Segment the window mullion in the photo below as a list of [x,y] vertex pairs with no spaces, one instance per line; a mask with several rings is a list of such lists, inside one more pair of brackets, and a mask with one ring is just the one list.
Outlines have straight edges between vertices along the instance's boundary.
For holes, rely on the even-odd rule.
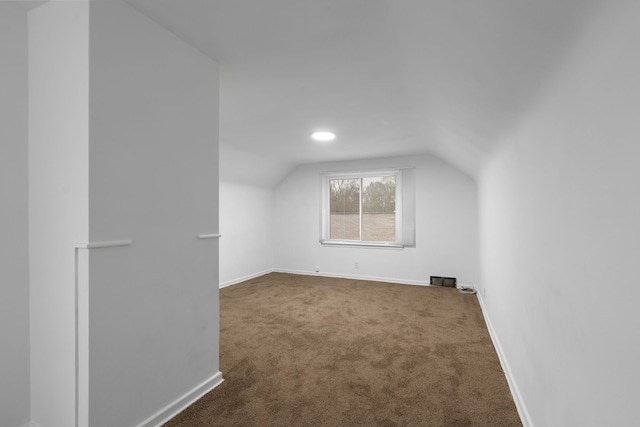
[[363,221],[363,208],[362,203],[363,195],[362,197],[363,185],[363,179],[364,178],[360,177],[360,181],[359,202],[359,229],[360,227],[359,236],[359,240],[362,241]]

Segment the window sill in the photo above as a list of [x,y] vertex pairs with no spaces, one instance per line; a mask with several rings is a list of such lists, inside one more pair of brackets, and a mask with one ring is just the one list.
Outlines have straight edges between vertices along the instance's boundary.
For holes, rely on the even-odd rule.
[[358,247],[375,248],[398,249],[403,249],[405,245],[397,243],[373,242],[350,241],[330,240],[320,240],[321,245],[325,246],[344,247]]

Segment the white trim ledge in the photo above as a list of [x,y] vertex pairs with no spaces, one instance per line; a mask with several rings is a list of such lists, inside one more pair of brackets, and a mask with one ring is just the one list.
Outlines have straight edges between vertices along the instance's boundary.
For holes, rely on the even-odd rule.
[[224,288],[230,286],[262,276],[273,272],[273,269],[268,269],[263,271],[245,276],[238,278],[226,281],[219,284],[219,288]]
[[151,416],[135,427],[159,427],[177,415],[208,392],[212,390],[223,382],[222,373],[218,372],[208,379]]
[[396,249],[404,249],[405,245],[394,243],[363,242],[355,241],[346,241],[324,240],[320,240],[321,245],[331,247],[329,246],[342,247],[358,247],[373,248]]
[[482,296],[481,295],[481,290],[476,287],[477,291],[476,295],[478,299],[489,333],[495,348],[509,387],[522,422],[524,427],[534,427],[533,423],[521,394],[513,376],[502,347],[491,322]]
[[130,246],[133,244],[133,240],[118,240],[116,241],[108,241],[86,242],[77,242],[75,245],[76,248],[81,249],[87,249],[106,248],[111,247]]
[[211,239],[220,238],[223,236],[220,234],[200,234],[196,237],[199,239]]

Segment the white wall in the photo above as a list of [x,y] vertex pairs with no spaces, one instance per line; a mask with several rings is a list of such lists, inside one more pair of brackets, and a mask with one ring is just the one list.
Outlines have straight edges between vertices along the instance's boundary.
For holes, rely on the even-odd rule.
[[[218,233],[218,69],[216,64],[122,2],[91,2],[90,52],[90,239],[94,241],[132,239],[133,246],[92,250],[89,256],[89,421],[91,427],[134,426],[161,410],[169,417],[180,405],[170,405],[186,393],[207,391],[220,380],[218,358],[218,240],[198,240],[197,235]],[[162,417],[149,419],[149,426],[162,421]]]
[[75,425],[75,242],[88,240],[88,108],[89,99],[88,76],[88,4],[84,2],[54,2],[29,11],[29,241],[30,275],[31,365],[31,405],[32,421],[44,427],[66,427]]
[[[224,160],[220,162],[220,181],[231,182],[250,186],[275,188],[288,174],[292,170],[294,166],[293,162],[271,153],[262,153],[245,149],[231,145],[219,145],[220,158]],[[221,94],[221,105],[225,106],[225,99]]]
[[230,285],[270,271],[273,266],[273,192],[272,188],[221,181],[219,190],[220,220],[220,231],[223,236],[220,242],[220,286]]
[[584,33],[552,83],[546,89],[486,168],[479,183],[482,281],[488,313],[532,425],[539,426],[637,426],[637,400],[640,375],[637,363],[640,358],[640,317],[637,306],[640,290],[637,282],[640,256],[640,142],[640,57],[637,53],[640,40],[640,4],[636,2],[609,2]]
[[29,388],[29,310],[28,265],[27,126],[27,21],[25,12],[13,9],[6,3],[0,3],[0,67],[2,74],[0,82],[0,197],[2,204],[0,211],[0,257],[1,261],[0,276],[0,380],[0,426],[15,427],[25,424],[30,419]]
[[[315,266],[320,266],[320,274],[368,278],[419,284],[429,283],[429,275],[457,277],[460,282],[476,282],[478,277],[477,206],[476,186],[474,181],[438,158],[431,156],[410,157],[314,164],[299,166],[275,189],[274,226],[274,266],[276,270],[301,272],[313,274]],[[324,247],[319,243],[320,213],[320,175],[324,172],[411,166],[416,168],[416,248],[392,249],[341,247]],[[354,268],[354,262],[359,262],[359,269]]]
[[[218,240],[198,239],[198,235],[218,232],[218,65],[120,1],[105,2],[51,2],[29,12],[29,211],[31,272],[32,424],[44,427],[158,425],[221,381],[218,360]],[[99,242],[133,238],[133,246],[78,250],[76,271],[75,242]],[[76,367],[80,390],[76,396]],[[79,312],[76,336],[76,301]],[[76,425],[76,397],[79,415]]]

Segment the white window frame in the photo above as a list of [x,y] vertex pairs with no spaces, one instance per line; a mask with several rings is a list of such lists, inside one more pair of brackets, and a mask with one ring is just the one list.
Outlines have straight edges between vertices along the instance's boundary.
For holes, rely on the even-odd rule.
[[[402,170],[398,169],[383,169],[375,170],[325,173],[321,175],[322,179],[321,200],[320,204],[321,208],[320,243],[326,246],[351,246],[368,247],[391,248],[403,248],[402,239],[403,234],[402,227],[403,210]],[[396,190],[395,200],[396,204],[395,217],[395,234],[395,242],[371,241],[335,239],[330,239],[330,190],[329,181],[337,179],[361,179],[369,177],[379,177],[382,176],[395,176]],[[362,236],[362,184],[360,190],[360,236]]]

